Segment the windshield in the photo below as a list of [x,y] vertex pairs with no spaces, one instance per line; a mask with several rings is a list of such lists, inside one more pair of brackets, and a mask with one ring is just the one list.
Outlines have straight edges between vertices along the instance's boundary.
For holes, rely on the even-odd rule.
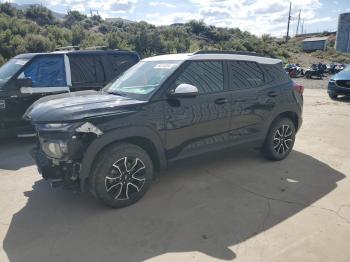
[[149,97],[149,95],[159,88],[164,81],[176,70],[182,61],[142,61],[132,67],[123,74],[117,79],[106,86],[103,90],[109,93],[113,93],[123,95],[140,98],[144,98]]
[[3,84],[10,79],[13,75],[19,71],[19,69],[23,67],[29,60],[27,59],[11,59],[0,68],[0,83],[4,83]]

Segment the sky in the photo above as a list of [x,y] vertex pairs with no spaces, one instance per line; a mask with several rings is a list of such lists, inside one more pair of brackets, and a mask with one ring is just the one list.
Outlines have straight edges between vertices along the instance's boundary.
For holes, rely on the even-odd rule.
[[[256,35],[269,34],[273,36],[280,37],[286,34],[286,28],[290,0],[177,0],[173,1],[167,0],[81,0],[12,0],[10,1],[19,4],[40,3],[55,11],[65,13],[69,10],[77,10],[88,15],[91,9],[98,10],[100,15],[104,18],[119,17],[135,21],[143,20],[156,25],[168,25],[174,23],[180,23],[188,21],[192,19],[201,19],[208,24],[223,27],[237,27],[242,30],[246,30]],[[291,29],[290,31],[292,35],[296,33],[297,23],[299,10],[301,9],[301,20],[304,20],[304,32],[336,31],[338,15],[345,12],[350,12],[350,0],[292,0]]]

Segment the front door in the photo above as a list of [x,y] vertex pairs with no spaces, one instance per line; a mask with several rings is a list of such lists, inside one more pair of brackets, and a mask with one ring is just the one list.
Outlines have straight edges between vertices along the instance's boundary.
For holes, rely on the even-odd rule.
[[165,104],[164,111],[165,115],[166,140],[167,158],[180,158],[196,154],[225,145],[228,139],[228,133],[230,125],[231,110],[230,105],[230,93],[224,90],[224,77],[223,70],[224,64],[220,61],[191,61],[179,75],[171,88],[173,89],[180,84],[184,83],[193,85],[197,87],[199,92],[198,96],[191,98],[170,98]]
[[63,55],[45,55],[43,56],[39,56],[35,58],[24,67],[17,78],[30,78],[32,82],[32,86],[16,86],[16,80],[14,80],[13,87],[12,89],[8,91],[8,95],[5,101],[5,110],[4,112],[6,116],[3,120],[4,122],[4,127],[15,134],[25,134],[32,131],[29,123],[24,121],[22,117],[28,107],[37,100],[44,96],[61,93],[70,91],[67,85],[65,66]]

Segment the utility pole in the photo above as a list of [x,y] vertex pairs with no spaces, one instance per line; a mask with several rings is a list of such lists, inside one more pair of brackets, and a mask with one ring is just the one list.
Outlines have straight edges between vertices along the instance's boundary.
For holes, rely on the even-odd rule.
[[301,9],[299,11],[298,20],[296,34],[297,36],[299,31],[300,17],[301,13]]
[[289,31],[291,16],[291,9],[292,3],[290,2],[289,12],[288,17],[287,32],[286,39],[286,44],[288,43],[289,37]]
[[301,29],[302,34],[304,34],[304,20],[303,18]]

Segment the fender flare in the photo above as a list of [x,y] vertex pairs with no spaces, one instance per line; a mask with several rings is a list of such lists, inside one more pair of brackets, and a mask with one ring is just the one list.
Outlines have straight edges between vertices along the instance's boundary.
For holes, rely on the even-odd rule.
[[166,168],[167,164],[164,148],[161,139],[158,134],[148,127],[135,127],[131,128],[125,128],[113,130],[108,132],[101,136],[96,138],[88,147],[85,152],[84,156],[81,162],[81,168],[79,176],[80,180],[81,190],[84,191],[86,179],[89,177],[90,173],[94,160],[101,150],[107,146],[118,141],[130,138],[136,137],[140,137],[148,140],[153,143],[158,155],[159,159],[160,169]]
[[273,122],[279,117],[284,114],[289,113],[294,113],[297,117],[298,122],[298,126],[296,128],[297,132],[299,130],[302,124],[302,114],[300,109],[296,110],[294,109],[296,108],[291,105],[287,105],[289,106],[286,106],[277,111],[273,112],[270,117],[266,120],[266,123],[264,129],[264,137],[266,136]]

